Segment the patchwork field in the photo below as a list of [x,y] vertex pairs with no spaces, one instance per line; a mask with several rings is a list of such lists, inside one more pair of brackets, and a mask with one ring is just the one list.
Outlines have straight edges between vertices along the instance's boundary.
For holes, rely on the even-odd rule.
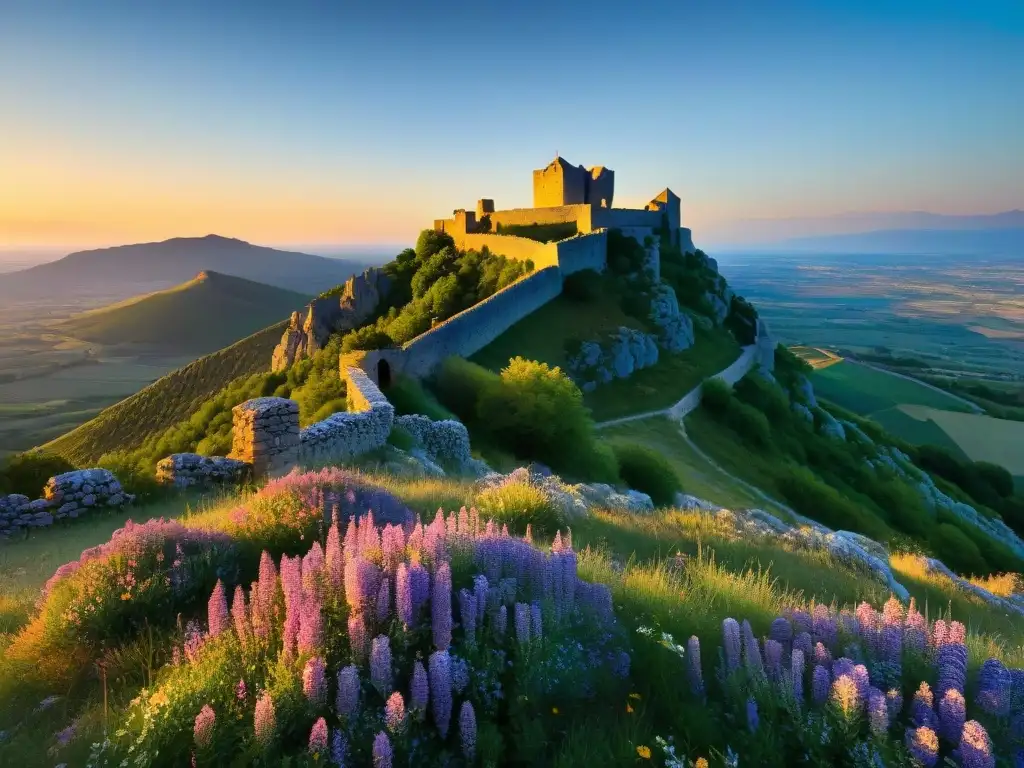
[[817,369],[811,377],[815,390],[820,396],[860,415],[871,417],[875,413],[904,404],[917,405],[948,410],[970,412],[971,408],[952,396],[905,378],[852,362],[844,362]]

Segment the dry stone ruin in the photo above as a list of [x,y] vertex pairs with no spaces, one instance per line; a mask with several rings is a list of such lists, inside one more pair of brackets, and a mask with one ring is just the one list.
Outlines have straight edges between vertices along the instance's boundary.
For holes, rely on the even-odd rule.
[[299,407],[295,401],[277,397],[262,397],[247,401],[233,408],[233,437],[232,450],[228,457],[251,465],[255,477],[277,476],[286,473],[297,464],[300,443],[299,434]]
[[43,489],[41,498],[33,500],[22,494],[12,494],[0,497],[0,537],[6,537],[24,528],[34,528],[50,526],[56,521],[77,518],[91,511],[104,508],[117,508],[133,503],[135,496],[125,492],[117,478],[109,470],[95,468],[67,472],[50,478]]

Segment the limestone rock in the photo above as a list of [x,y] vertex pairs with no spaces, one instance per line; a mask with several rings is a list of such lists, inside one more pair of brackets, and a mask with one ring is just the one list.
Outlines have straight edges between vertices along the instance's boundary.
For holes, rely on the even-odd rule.
[[660,330],[658,342],[661,347],[669,352],[680,352],[692,346],[695,340],[693,322],[689,315],[680,311],[677,298],[673,289],[665,283],[659,283],[652,290],[650,319]]

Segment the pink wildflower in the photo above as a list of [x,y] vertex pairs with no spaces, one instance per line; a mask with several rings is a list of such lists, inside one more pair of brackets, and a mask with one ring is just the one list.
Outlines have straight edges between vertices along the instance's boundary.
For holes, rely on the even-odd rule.
[[209,704],[204,704],[201,710],[195,719],[194,728],[194,737],[196,745],[199,749],[207,749],[211,745],[213,737],[213,733],[215,725],[215,713]]
[[406,711],[404,699],[400,693],[395,690],[387,700],[385,708],[385,720],[388,730],[394,734],[398,734],[404,730],[406,722]]
[[321,755],[326,753],[328,742],[328,729],[324,718],[320,717],[314,724],[310,733],[308,745],[308,750],[310,754],[314,756],[314,759],[318,759]]
[[211,637],[215,637],[230,627],[229,614],[224,586],[219,578],[208,603],[208,615],[209,633]]
[[274,705],[270,693],[264,690],[256,703],[254,715],[254,732],[256,740],[263,748],[268,747],[273,738],[276,728],[276,721]]

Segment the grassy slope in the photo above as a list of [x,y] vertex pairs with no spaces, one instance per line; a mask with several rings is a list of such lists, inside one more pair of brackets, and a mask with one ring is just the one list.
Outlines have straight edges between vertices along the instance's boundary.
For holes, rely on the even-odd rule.
[[881,371],[863,366],[844,362],[817,371],[810,377],[817,394],[858,414],[867,416],[903,404],[921,405],[952,411],[967,411],[967,407],[955,399],[906,379],[890,375]]
[[226,348],[205,356],[163,377],[134,395],[105,409],[95,418],[43,446],[47,450],[65,457],[74,464],[83,465],[93,462],[103,454],[112,450],[138,447],[146,437],[161,432],[190,415],[207,399],[235,379],[268,369],[271,354],[285,328],[285,323],[281,322],[260,331]]
[[287,290],[220,273],[208,271],[181,285],[79,315],[58,326],[59,331],[73,337],[109,345],[122,344],[146,344],[168,349],[193,351],[200,354],[218,350],[281,319],[308,302],[309,297]]

